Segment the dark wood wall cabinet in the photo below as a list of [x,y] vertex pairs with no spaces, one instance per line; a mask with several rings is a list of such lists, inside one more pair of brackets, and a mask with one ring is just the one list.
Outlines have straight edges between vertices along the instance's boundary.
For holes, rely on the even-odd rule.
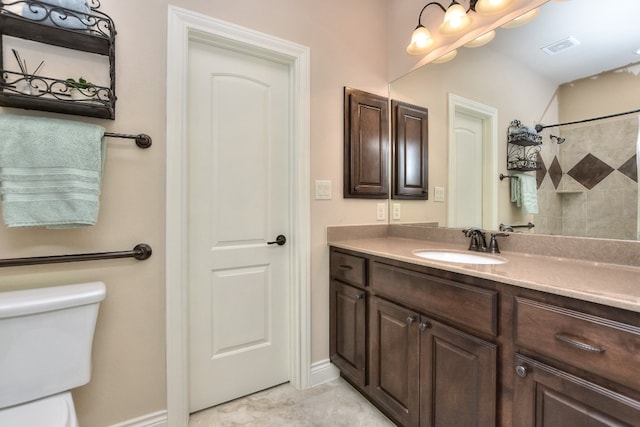
[[397,424],[403,426],[488,426],[566,427],[571,426],[640,426],[640,325],[640,317],[637,313],[385,258],[331,247],[330,349],[331,359],[344,377]]
[[425,108],[401,102],[393,99],[391,103],[392,115],[392,165],[393,169],[392,198],[397,199],[428,200],[428,110]]
[[389,197],[388,159],[389,147],[389,119],[388,98],[346,87],[344,87],[344,181],[343,197],[348,198],[366,198],[385,199]]

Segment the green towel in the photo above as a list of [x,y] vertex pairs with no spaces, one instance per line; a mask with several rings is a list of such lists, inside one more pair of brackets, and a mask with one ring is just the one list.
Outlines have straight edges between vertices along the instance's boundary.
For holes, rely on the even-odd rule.
[[516,203],[516,206],[522,209],[525,214],[538,214],[537,191],[537,186],[536,177],[525,174],[514,174],[511,180],[511,201]]
[[104,128],[100,126],[67,120],[0,114],[0,192],[2,204],[3,222],[9,227],[45,226],[49,228],[62,228],[95,225],[97,221],[104,159]]

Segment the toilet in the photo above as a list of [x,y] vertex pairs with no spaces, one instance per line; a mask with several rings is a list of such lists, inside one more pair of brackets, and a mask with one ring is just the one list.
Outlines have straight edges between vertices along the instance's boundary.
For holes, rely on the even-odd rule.
[[0,293],[0,426],[23,427],[45,426],[50,427],[77,427],[78,423],[70,390],[89,382],[91,374],[91,356],[93,337],[100,303],[106,296],[105,284],[99,281],[79,284],[5,292]]

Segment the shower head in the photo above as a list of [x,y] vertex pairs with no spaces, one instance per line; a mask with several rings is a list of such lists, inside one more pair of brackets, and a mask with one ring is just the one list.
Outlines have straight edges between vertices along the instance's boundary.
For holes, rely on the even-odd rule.
[[550,135],[550,138],[553,142],[553,139],[556,139],[556,143],[559,145],[565,142],[565,138],[559,137],[560,136]]

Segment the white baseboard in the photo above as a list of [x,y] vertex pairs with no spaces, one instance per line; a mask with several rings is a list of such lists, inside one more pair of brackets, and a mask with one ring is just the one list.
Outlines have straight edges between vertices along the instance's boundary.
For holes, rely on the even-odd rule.
[[149,414],[129,420],[110,426],[111,427],[168,427],[167,411],[165,410],[164,410]]
[[332,380],[339,377],[339,372],[338,368],[331,363],[329,359],[326,359],[312,364],[311,367],[310,383],[311,387],[313,387]]

